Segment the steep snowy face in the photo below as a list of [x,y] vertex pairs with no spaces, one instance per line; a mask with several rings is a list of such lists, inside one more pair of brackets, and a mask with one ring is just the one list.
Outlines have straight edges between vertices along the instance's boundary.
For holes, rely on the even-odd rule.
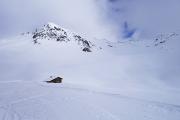
[[49,40],[54,40],[58,42],[65,42],[67,43],[71,41],[75,41],[77,44],[78,45],[79,45],[82,50],[82,51],[87,52],[92,52],[93,47],[95,47],[95,45],[90,41],[89,41],[77,34],[63,28],[53,23],[48,23],[48,24],[43,26],[42,28],[34,30],[36,31],[34,32],[33,33],[32,38],[34,42],[34,44],[41,44],[44,39]]

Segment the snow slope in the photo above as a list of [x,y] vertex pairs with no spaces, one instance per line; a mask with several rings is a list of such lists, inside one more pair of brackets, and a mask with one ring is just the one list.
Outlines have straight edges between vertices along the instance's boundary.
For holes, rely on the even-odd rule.
[[32,82],[15,81],[13,82],[8,82],[0,83],[1,94],[0,105],[0,119],[3,120],[64,120],[84,119],[89,120],[138,120],[136,119],[145,120],[161,120],[159,119],[168,120],[178,120],[180,117],[180,106],[176,105],[140,99],[119,94],[108,93],[96,90],[97,91],[92,91],[88,89],[82,89],[79,85],[78,87],[73,85],[66,84],[58,85],[48,85]]
[[[114,120],[168,120],[179,120],[180,116],[180,91],[179,87],[180,83],[179,64],[180,59],[179,48],[179,35],[165,39],[168,41],[162,43],[164,47],[157,47],[162,45],[159,41],[143,40],[114,43],[109,40],[91,39],[87,39],[96,46],[91,46],[92,52],[87,52],[81,51],[84,45],[79,43],[73,38],[71,38],[73,32],[69,32],[67,38],[69,38],[68,42],[59,42],[56,37],[62,35],[58,32],[56,36],[46,36],[47,29],[45,29],[43,36],[37,39],[40,44],[34,44],[33,35],[40,32],[38,31],[32,34],[27,34],[2,40],[0,40],[0,94],[0,119],[5,120],[68,120],[73,119],[100,120],[98,119],[107,120],[105,119]],[[63,84],[48,84],[44,82],[51,76],[59,76],[64,78]],[[51,27],[57,26],[51,23]],[[161,44],[156,46],[156,43]],[[45,33],[46,38],[43,37]]]

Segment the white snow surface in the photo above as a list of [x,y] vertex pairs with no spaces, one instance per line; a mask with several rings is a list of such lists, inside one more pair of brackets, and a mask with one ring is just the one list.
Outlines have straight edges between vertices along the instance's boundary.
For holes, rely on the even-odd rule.
[[[30,35],[14,37],[8,39],[0,40],[0,114],[0,120],[180,120],[180,91],[179,87],[180,83],[180,65],[179,42],[180,38],[178,35],[164,43],[163,42],[163,47],[157,47],[151,42],[147,40],[131,41],[120,43],[113,43],[109,41],[96,39],[92,40],[97,46],[101,46],[102,49],[93,50],[93,52],[87,53],[80,50],[78,44],[73,41],[60,43],[55,41],[45,40],[40,44],[34,44]],[[63,77],[63,84],[49,84],[45,82],[51,76],[58,76]]]

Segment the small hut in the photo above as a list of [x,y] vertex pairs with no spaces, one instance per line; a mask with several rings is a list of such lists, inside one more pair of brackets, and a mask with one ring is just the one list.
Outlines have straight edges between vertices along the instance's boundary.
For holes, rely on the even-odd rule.
[[51,80],[45,82],[49,83],[62,83],[63,78],[59,77],[57,77]]

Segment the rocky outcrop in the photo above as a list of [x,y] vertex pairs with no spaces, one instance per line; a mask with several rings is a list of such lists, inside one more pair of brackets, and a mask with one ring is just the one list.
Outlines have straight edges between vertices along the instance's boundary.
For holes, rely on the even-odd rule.
[[92,52],[92,48],[96,46],[91,42],[89,41],[77,34],[69,31],[69,30],[64,29],[60,27],[59,26],[52,23],[47,23],[49,24],[45,25],[40,29],[36,29],[34,33],[33,31],[32,37],[34,44],[40,44],[43,39],[52,40],[54,40],[58,42],[64,42],[69,43],[67,42],[73,41],[77,42],[77,43],[80,47],[82,51],[87,52]]

